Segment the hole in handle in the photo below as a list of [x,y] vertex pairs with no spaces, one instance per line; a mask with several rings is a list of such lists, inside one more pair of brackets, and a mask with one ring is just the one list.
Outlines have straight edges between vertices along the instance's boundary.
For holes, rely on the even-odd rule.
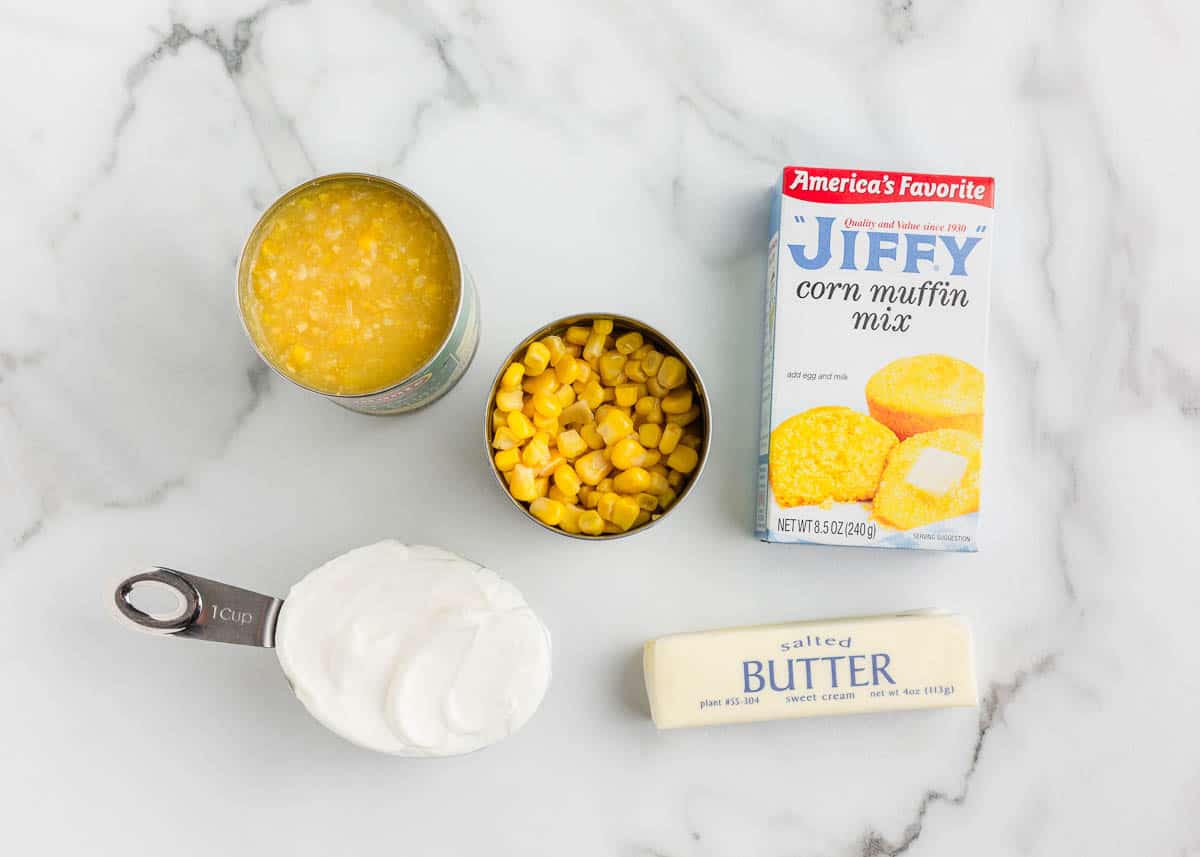
[[120,583],[114,593],[115,605],[123,617],[142,628],[163,632],[174,632],[186,628],[198,617],[200,610],[200,597],[195,587],[180,575],[167,569],[157,568],[150,571],[131,576]]

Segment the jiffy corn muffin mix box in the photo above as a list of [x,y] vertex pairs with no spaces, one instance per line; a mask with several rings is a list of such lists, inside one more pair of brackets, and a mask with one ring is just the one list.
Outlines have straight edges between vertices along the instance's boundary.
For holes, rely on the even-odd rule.
[[788,166],[773,197],[769,249],[756,533],[764,541],[975,551],[980,492],[994,179],[985,177]]

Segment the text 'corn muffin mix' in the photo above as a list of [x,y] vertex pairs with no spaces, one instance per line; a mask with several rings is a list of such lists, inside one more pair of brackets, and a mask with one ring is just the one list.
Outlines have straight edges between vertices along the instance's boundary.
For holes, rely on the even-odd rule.
[[765,541],[976,551],[984,415],[985,361],[995,180],[985,177],[787,166],[773,194],[769,245],[756,534]]
[[682,359],[663,345],[647,340],[641,331],[618,328],[610,317],[577,322],[532,342],[502,370],[494,394],[490,436],[494,464],[513,498],[541,523],[573,535],[598,536],[621,534],[658,518],[669,509],[702,464],[705,420],[701,394]]

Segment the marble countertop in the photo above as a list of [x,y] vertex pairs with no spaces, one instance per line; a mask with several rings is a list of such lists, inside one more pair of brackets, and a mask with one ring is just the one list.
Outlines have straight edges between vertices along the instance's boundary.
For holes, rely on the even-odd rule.
[[[0,576],[9,608],[1,631],[4,845],[15,853],[228,854],[613,855],[617,857],[877,857],[881,855],[1200,855],[1200,649],[1193,638],[1200,588],[1191,537],[1200,519],[1200,304],[1189,203],[1198,190],[1200,13],[1194,5],[893,0],[829,4],[344,2],[16,3],[0,8],[4,279],[0,334]],[[992,174],[998,178],[982,553],[972,556],[761,545],[751,536],[768,187],[786,162]],[[295,702],[270,652],[147,638],[118,627],[104,605],[114,578],[159,563],[281,595],[305,571],[347,548],[389,536],[444,546],[501,570],[522,588],[555,634],[556,677],[539,715],[516,737],[479,755],[411,762],[365,753],[327,733]],[[484,335],[473,369],[446,399],[414,416],[376,420],[343,411],[268,374],[245,342],[232,305],[234,261],[257,212],[294,181],[339,169],[377,172],[413,186],[444,213],[481,288]],[[667,328],[704,370],[719,425],[704,483],[671,520],[643,535],[598,546],[559,538],[519,519],[493,483],[479,452],[480,403],[499,360],[527,331],[558,315],[602,306]],[[644,639],[675,631],[931,606],[967,613],[976,628],[981,708],[657,733],[647,717],[638,651]]]

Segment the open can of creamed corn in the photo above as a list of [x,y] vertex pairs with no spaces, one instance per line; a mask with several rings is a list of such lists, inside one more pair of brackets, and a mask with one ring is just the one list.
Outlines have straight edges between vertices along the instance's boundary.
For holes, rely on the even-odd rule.
[[[671,339],[647,323],[618,314],[597,312],[570,315],[545,324],[522,340],[503,360],[490,388],[483,412],[484,453],[499,487],[521,514],[543,528],[588,542],[618,538],[647,530],[668,516],[695,488],[705,466],[711,445],[713,421],[709,397],[697,367]],[[602,404],[587,410],[599,425],[580,426],[572,419],[550,443],[550,462],[540,466],[526,457],[524,448],[509,447],[509,458],[520,458],[507,470],[497,460],[497,433],[509,430],[500,420],[524,424],[516,401],[498,403],[498,397],[522,395],[526,414],[532,409],[529,388],[538,386],[526,370],[521,384],[511,385],[515,364],[526,365],[531,345],[556,340],[557,347],[579,334],[567,348],[587,356],[588,346],[582,346],[581,328],[589,326],[594,337],[598,321],[609,327],[608,341],[616,343],[594,364],[625,350],[629,368],[646,348],[658,355],[656,362],[674,358],[673,367],[684,380],[677,389],[653,391],[666,397],[645,396],[645,372],[636,372],[613,383]],[[616,495],[618,505],[632,497],[642,504],[635,524],[623,527],[613,525],[620,512],[604,517],[602,532],[589,533],[578,524],[588,515],[604,512],[605,501]],[[524,502],[516,494],[513,470],[532,465],[546,485],[535,488],[539,496]],[[591,455],[609,462],[604,474],[612,478],[575,480],[586,468],[579,463]],[[622,407],[610,395],[620,386],[637,388],[640,404]],[[605,433],[606,422],[623,423],[622,416],[603,413],[610,404],[631,420],[619,434]],[[547,414],[534,411],[532,442],[536,443],[544,425],[555,423]],[[559,400],[571,399],[560,415],[563,419],[587,395],[579,383],[580,390]],[[638,478],[652,478],[656,485],[645,489],[626,487]],[[664,414],[658,407],[672,397],[687,399]],[[622,339],[631,335],[639,350],[624,349]],[[592,439],[587,448],[579,446],[580,431]],[[644,458],[622,461],[621,441],[627,453]],[[570,487],[578,489],[578,502],[571,502]],[[569,449],[564,435],[572,435],[575,449]],[[549,364],[540,368],[564,377]],[[588,370],[593,383],[600,372]],[[641,413],[647,398],[650,414]],[[576,474],[558,471],[564,465]],[[538,514],[548,508],[551,515]]]
[[401,414],[429,405],[450,390],[466,372],[479,340],[479,306],[476,288],[446,227],[433,209],[413,191],[389,179],[362,173],[338,173],[315,178],[285,192],[264,212],[246,240],[237,267],[236,295],[241,322],[256,352],[275,373],[350,410],[373,415]]

